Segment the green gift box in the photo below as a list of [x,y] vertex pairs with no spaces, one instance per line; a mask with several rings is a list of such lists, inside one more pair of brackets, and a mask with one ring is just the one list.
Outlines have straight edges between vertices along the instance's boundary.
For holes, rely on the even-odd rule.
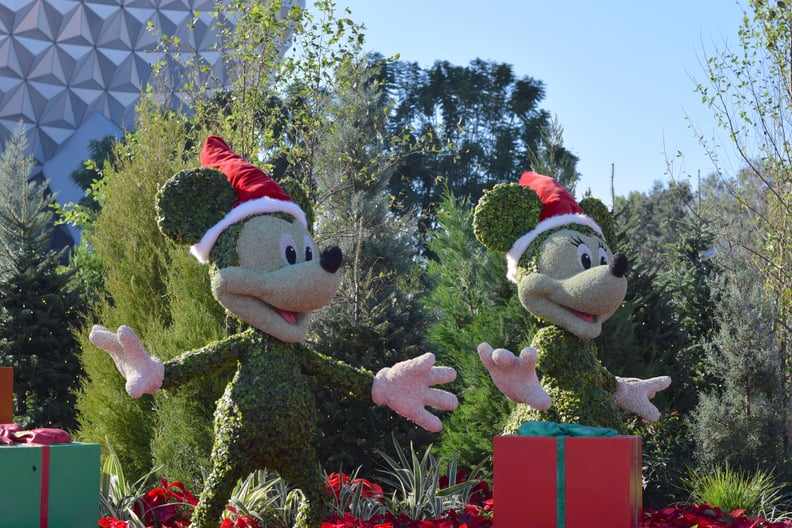
[[88,528],[98,526],[99,511],[100,445],[72,442],[52,445],[20,444],[0,446],[0,465],[3,477],[0,481],[0,526],[11,528]]

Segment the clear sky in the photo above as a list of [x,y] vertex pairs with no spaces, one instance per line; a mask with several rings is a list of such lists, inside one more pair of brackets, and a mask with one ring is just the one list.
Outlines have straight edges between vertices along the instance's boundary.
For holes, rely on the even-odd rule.
[[579,194],[587,189],[610,205],[612,163],[615,169],[614,194],[622,197],[632,191],[648,191],[656,180],[668,182],[670,172],[676,178],[704,176],[715,170],[692,130],[724,143],[713,116],[694,90],[696,83],[706,79],[703,64],[705,57],[728,44],[735,46],[745,0],[553,0],[336,0],[340,15],[348,6],[351,19],[366,26],[366,49],[429,67],[437,60],[446,60],[455,65],[466,65],[476,58],[511,64],[517,77],[529,76],[544,82],[547,96],[540,106],[558,118],[564,129],[564,145],[580,158],[578,169],[582,177],[578,186]]

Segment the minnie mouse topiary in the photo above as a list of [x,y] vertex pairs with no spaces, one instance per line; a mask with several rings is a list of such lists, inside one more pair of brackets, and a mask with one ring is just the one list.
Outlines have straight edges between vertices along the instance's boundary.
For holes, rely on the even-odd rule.
[[628,263],[625,255],[612,253],[606,241],[612,237],[613,221],[607,208],[596,198],[586,198],[579,203],[553,178],[526,171],[518,184],[500,184],[485,192],[474,211],[474,234],[487,248],[506,253],[509,280],[515,282],[521,305],[547,325],[537,332],[530,347],[523,349],[518,357],[504,348],[495,349],[486,342],[478,346],[479,355],[499,390],[518,405],[508,420],[505,431],[512,434],[526,420],[542,420],[623,430],[625,418],[622,409],[652,421],[659,419],[659,411],[649,400],[658,392],[668,387],[671,381],[667,375],[646,380],[613,376],[599,361],[593,340],[601,333],[602,325],[619,307],[627,291],[626,271]]

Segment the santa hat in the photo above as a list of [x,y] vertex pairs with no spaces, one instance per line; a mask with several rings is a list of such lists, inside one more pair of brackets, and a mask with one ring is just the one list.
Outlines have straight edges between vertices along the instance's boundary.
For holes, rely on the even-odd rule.
[[279,212],[291,215],[302,224],[307,227],[306,214],[283,190],[279,185],[262,171],[248,162],[230,149],[223,139],[217,136],[208,136],[200,155],[200,165],[222,171],[235,191],[238,199],[224,218],[208,229],[199,242],[190,248],[191,253],[202,263],[207,263],[209,255],[221,233],[230,226],[256,214]]
[[533,241],[542,233],[571,224],[576,224],[589,227],[602,237],[602,231],[598,224],[590,217],[586,215],[568,191],[555,179],[532,172],[527,171],[522,174],[518,184],[533,189],[540,199],[543,205],[537,225],[530,231],[520,237],[506,254],[508,271],[507,276],[511,281],[516,282],[516,271],[519,260]]

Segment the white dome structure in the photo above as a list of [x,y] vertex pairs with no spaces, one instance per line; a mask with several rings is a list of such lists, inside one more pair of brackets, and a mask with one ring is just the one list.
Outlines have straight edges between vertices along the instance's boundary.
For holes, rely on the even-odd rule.
[[[161,36],[177,37],[183,50],[193,52],[198,60],[211,67],[212,77],[222,85],[226,80],[214,25],[215,0],[3,0],[0,4],[0,147],[5,143],[20,122],[25,129],[39,170],[35,176],[47,178],[60,203],[79,200],[83,193],[71,180],[70,175],[89,156],[88,142],[110,134],[119,136],[134,124],[134,111],[140,96],[152,79],[152,68],[162,57],[157,51]],[[293,5],[304,6],[304,0],[283,0],[282,15]],[[180,79],[179,64],[170,63],[170,78]]]

